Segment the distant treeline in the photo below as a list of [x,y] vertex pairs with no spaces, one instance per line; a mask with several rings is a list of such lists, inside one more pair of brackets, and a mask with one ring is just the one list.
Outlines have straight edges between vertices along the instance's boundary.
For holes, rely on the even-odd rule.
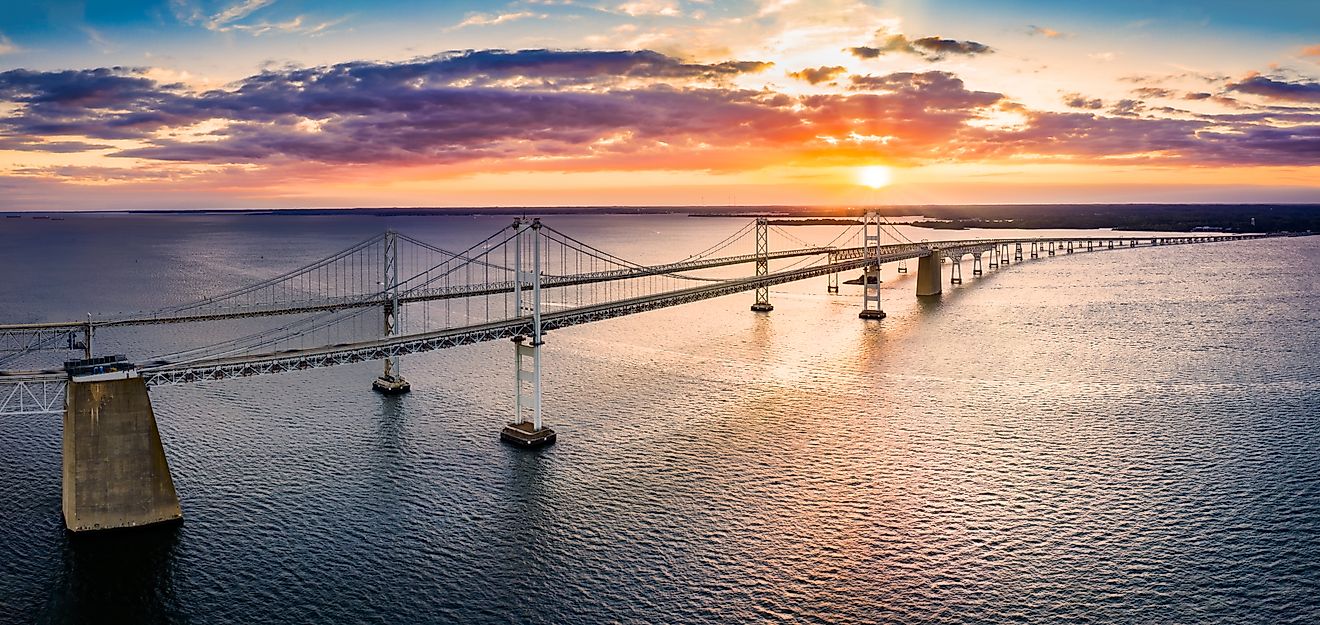
[[1195,205],[1173,205],[1161,204],[1141,205],[1126,204],[1122,205],[1033,205],[961,207],[957,206],[923,207],[921,214],[940,222],[913,224],[944,228],[1019,228],[1042,229],[1069,228],[1112,228],[1121,230],[1190,231],[1197,228],[1216,229],[1232,232],[1320,231],[1320,205],[1272,204],[1230,205],[1217,204]]
[[[1060,229],[1086,229],[1109,228],[1124,230],[1170,231],[1190,231],[1196,228],[1218,229],[1228,232],[1320,232],[1320,204],[1059,204],[1055,205],[967,205],[887,206],[871,209],[889,217],[919,215],[934,221],[906,222],[911,225],[940,229],[991,228]],[[828,219],[832,217],[855,217],[867,212],[868,208],[764,207],[754,210],[693,212],[691,216],[766,217],[809,217],[815,219]]]

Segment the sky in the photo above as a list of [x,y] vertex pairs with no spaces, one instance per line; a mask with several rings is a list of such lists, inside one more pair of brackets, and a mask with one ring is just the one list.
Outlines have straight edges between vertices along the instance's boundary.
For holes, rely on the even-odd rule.
[[0,3],[0,210],[62,210],[412,206],[793,205],[1168,202],[1320,202],[1320,2],[1054,1],[669,0],[359,1],[341,0],[63,0]]

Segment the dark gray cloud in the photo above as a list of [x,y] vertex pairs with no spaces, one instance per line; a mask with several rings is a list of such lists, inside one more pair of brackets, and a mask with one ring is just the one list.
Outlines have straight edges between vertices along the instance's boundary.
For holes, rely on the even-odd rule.
[[950,55],[968,56],[991,53],[994,49],[980,42],[945,39],[934,35],[911,40],[901,34],[890,35],[878,46],[858,46],[845,49],[858,58],[866,59],[875,58],[886,53],[897,52],[921,57],[931,61],[941,60]]
[[1131,93],[1143,98],[1170,98],[1175,96],[1176,92],[1169,89],[1158,87],[1140,87],[1142,88],[1133,89]]
[[1079,93],[1070,93],[1063,96],[1064,101],[1070,108],[1093,109],[1099,109],[1103,108],[1104,104],[1102,100],[1097,98],[1089,98]]
[[1257,75],[1228,85],[1227,89],[1238,92],[1261,96],[1269,99],[1309,103],[1320,103],[1320,83],[1301,79],[1291,81],[1282,78]]

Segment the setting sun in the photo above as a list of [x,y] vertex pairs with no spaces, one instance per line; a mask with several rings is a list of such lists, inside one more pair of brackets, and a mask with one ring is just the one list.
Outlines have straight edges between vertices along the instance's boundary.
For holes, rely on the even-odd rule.
[[878,166],[869,166],[860,168],[857,175],[859,182],[863,185],[873,189],[877,189],[889,185],[892,180],[892,174],[889,167],[876,165]]

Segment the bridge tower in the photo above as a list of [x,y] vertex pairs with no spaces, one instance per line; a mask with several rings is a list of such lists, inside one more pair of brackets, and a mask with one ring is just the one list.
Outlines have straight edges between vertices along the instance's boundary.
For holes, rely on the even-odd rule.
[[[755,236],[756,252],[755,273],[756,277],[760,278],[768,275],[768,219],[760,216],[756,221]],[[755,301],[750,310],[757,312],[768,312],[773,310],[773,306],[768,301],[769,289],[767,285],[757,286],[755,293]]]
[[[398,235],[392,230],[387,230],[384,239],[384,274],[382,283],[385,296],[383,333],[386,338],[400,335],[401,323],[402,310],[399,295]],[[373,382],[373,389],[383,394],[394,395],[410,392],[410,384],[402,377],[400,358],[396,355],[387,355],[384,361],[384,373]]]
[[[501,430],[501,440],[521,447],[537,447],[552,444],[556,441],[556,433],[542,424],[542,405],[541,350],[544,342],[543,337],[541,290],[542,256],[541,251],[540,218],[533,220],[530,226],[524,225],[521,219],[515,219],[514,308],[520,316],[529,307],[531,312],[530,337],[519,335],[512,338],[515,348],[515,419]],[[532,260],[532,271],[524,270],[523,255],[524,240],[531,236]],[[530,306],[525,307],[523,297],[524,285],[530,285],[531,295]]]
[[863,242],[864,254],[869,254],[875,261],[865,266],[862,279],[863,285],[863,309],[859,314],[859,318],[877,320],[887,317],[881,306],[881,283],[879,255],[879,247],[881,242],[879,217],[876,212],[872,211],[866,213],[863,220]]
[[[827,293],[832,294],[839,294],[839,272],[827,273]],[[838,253],[832,250],[827,253],[827,263],[832,265],[838,261]]]

